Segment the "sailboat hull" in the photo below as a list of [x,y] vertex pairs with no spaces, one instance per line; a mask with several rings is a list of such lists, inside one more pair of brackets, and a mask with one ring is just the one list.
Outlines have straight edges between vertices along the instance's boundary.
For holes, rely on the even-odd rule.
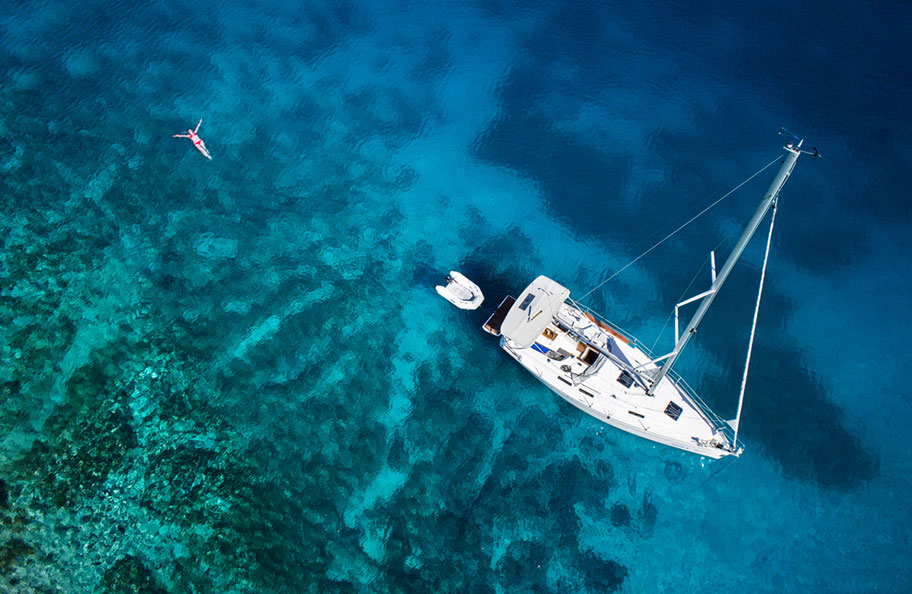
[[651,379],[659,371],[647,349],[607,322],[580,308],[570,300],[568,290],[546,277],[539,277],[514,301],[501,326],[501,348],[549,388],[571,404],[602,422],[634,435],[675,448],[713,458],[740,454],[741,449],[731,447],[731,428],[708,408],[677,374],[670,374],[653,388]]
[[[567,402],[583,412],[600,421],[615,428],[642,438],[667,446],[715,459],[720,459],[733,453],[717,447],[702,446],[696,442],[673,438],[654,431],[650,432],[646,427],[639,427],[633,424],[621,421],[623,417],[611,416],[607,413],[587,405],[569,390],[564,390],[547,380],[540,374],[530,369],[539,381]],[[504,348],[508,353],[522,365],[522,361],[517,358],[517,354],[508,348]],[[529,369],[528,365],[523,366]]]

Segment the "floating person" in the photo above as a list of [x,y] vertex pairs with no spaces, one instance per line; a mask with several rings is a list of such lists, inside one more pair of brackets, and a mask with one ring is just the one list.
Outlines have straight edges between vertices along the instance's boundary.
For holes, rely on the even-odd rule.
[[193,143],[194,145],[206,158],[211,160],[212,158],[203,141],[196,133],[200,126],[202,121],[202,117],[194,130],[189,130],[188,128],[189,135],[179,134],[172,135],[174,137],[189,138]]

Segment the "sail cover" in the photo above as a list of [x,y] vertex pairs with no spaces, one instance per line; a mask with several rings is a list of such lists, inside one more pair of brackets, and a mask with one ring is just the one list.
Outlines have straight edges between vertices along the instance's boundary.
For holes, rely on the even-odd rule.
[[539,276],[521,294],[509,311],[501,327],[501,334],[510,341],[512,346],[519,348],[527,348],[532,345],[557,313],[565,299],[569,297],[570,291],[558,283],[544,276]]

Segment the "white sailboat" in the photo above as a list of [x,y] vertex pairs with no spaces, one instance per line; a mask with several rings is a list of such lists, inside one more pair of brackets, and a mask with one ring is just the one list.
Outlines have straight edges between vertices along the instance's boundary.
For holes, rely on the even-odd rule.
[[[500,337],[500,346],[512,357],[558,395],[588,414],[614,427],[650,440],[715,459],[730,455],[739,456],[744,449],[738,441],[738,429],[750,356],[749,346],[736,419],[728,421],[715,414],[672,368],[764,217],[772,208],[773,212],[751,334],[751,346],[759,307],[778,195],[791,173],[800,154],[802,141],[785,145],[786,154],[779,171],[722,268],[716,275],[714,255],[712,259],[712,284],[710,289],[678,304],[675,309],[676,344],[670,353],[656,357],[636,339],[630,337],[586,307],[570,299],[570,291],[550,278],[539,276],[515,299],[507,296],[485,325],[485,330]],[[678,307],[699,301],[699,307],[682,333],[678,333],[677,313]]]

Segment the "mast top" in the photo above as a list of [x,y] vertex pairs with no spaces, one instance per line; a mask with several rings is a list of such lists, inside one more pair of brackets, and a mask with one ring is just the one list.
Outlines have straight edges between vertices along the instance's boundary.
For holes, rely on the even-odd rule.
[[801,148],[803,144],[804,139],[800,138],[789,131],[783,126],[778,134],[784,133],[790,135],[798,143],[791,142],[787,143],[784,148],[796,154],[806,154],[818,159],[821,155],[816,147],[812,147],[812,151],[805,150]]

